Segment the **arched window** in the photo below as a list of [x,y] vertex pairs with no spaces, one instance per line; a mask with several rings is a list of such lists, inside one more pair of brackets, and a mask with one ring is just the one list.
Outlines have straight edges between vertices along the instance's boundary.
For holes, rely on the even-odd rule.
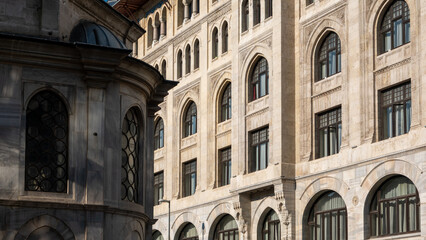
[[167,65],[166,60],[163,60],[161,66],[161,72],[163,76],[163,78],[167,79],[165,78],[167,78],[166,73],[167,75]]
[[191,102],[188,106],[184,116],[184,134],[183,132],[184,137],[187,137],[196,133],[197,131],[197,111],[196,106],[194,102]]
[[265,19],[266,19],[272,16],[273,14],[273,1],[271,0],[265,0]]
[[384,182],[375,193],[370,206],[370,235],[371,237],[392,235],[405,233],[416,232],[420,232],[420,220],[419,207],[420,205],[418,192],[414,184],[408,179],[402,176],[395,176]]
[[251,101],[255,100],[266,95],[268,95],[269,89],[269,74],[268,63],[266,59],[262,57],[258,59],[254,67],[250,76],[249,95]]
[[160,38],[166,36],[167,34],[167,9],[165,6],[162,11],[162,16],[160,20]]
[[179,239],[180,240],[198,240],[198,236],[197,231],[194,225],[190,223],[188,223],[183,229],[180,234]]
[[253,26],[255,26],[260,23],[261,13],[260,15],[261,11],[260,4],[260,0],[253,0]]
[[198,69],[199,68],[200,60],[199,56],[200,52],[199,40],[197,38],[194,43],[194,69]]
[[217,28],[214,28],[212,35],[212,57],[213,59],[217,57],[218,55],[218,32]]
[[392,3],[388,8],[383,17],[380,27],[380,40],[379,46],[382,45],[381,51],[383,53],[407,43],[410,42],[410,11],[408,5],[405,1],[401,0],[397,0]]
[[153,25],[151,17],[148,21],[148,26],[147,24],[148,29],[147,36],[148,40],[147,38],[147,43],[148,47],[151,47],[153,42]]
[[244,32],[248,30],[249,20],[249,5],[248,0],[244,0],[242,4],[241,13],[242,18],[241,21],[241,32]]
[[160,148],[164,147],[164,124],[162,118],[160,118],[157,122],[155,127],[154,136],[154,148],[155,150]]
[[177,13],[178,17],[177,15],[178,26],[181,26],[183,24],[184,20],[184,15],[185,7],[182,0],[178,0],[177,3]]
[[183,67],[182,52],[183,51],[179,50],[177,56],[177,79],[182,78],[182,73]]
[[223,217],[222,218],[217,225],[214,234],[214,240],[222,240],[226,239],[233,240],[238,240],[238,226],[236,222],[231,215],[227,215]]
[[231,106],[232,102],[231,103],[232,98],[231,93],[231,83],[228,83],[225,88],[222,94],[221,101],[221,109],[220,122],[227,121],[225,120],[231,119],[232,115],[232,110]]
[[341,45],[339,37],[336,33],[332,32],[332,33],[328,34],[322,44],[318,53],[318,62],[319,78],[316,80],[321,80],[340,72],[341,72]]
[[155,64],[155,68],[158,72],[159,68],[158,64]]
[[152,239],[155,240],[164,240],[163,236],[162,236],[161,232],[157,231],[154,231],[153,234]]
[[26,111],[26,137],[25,160],[25,191],[56,192],[63,193],[67,192],[68,170],[68,112],[65,104],[58,95],[50,91],[41,91],[32,97],[28,104]]
[[190,45],[187,45],[186,49],[185,50],[185,65],[186,71],[185,69],[185,74],[187,74],[191,72],[191,49]]
[[329,191],[320,196],[319,198],[312,207],[310,211],[307,224],[309,229],[309,240],[319,240],[323,239],[332,240],[343,240],[347,239],[347,213],[346,206],[343,200],[340,195],[333,191]]
[[140,126],[139,122],[138,115],[139,110],[134,107],[127,111],[123,121],[122,130],[122,159],[121,182],[121,199],[126,200],[132,202],[138,202],[138,186],[139,178],[138,174],[139,156],[139,146]]
[[158,42],[160,37],[160,28],[161,26],[159,14],[158,12],[155,16],[154,23],[154,27],[153,25],[154,29],[153,36],[154,41]]
[[270,210],[266,216],[263,222],[262,229],[262,240],[279,240],[281,239],[280,235],[281,235],[280,225],[280,221],[275,211],[271,210]]
[[228,23],[225,21],[222,26],[222,53],[224,53],[228,51]]

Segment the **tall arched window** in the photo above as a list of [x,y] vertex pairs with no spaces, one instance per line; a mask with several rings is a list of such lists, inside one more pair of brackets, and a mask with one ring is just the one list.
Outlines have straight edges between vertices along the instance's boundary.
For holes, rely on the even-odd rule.
[[228,23],[225,21],[222,26],[222,53],[224,53],[228,51]]
[[329,33],[323,42],[318,53],[318,64],[319,76],[317,80],[321,80],[340,72],[341,72],[341,45],[339,37],[336,33],[332,32],[333,33]]
[[138,174],[139,156],[139,146],[140,126],[138,117],[139,110],[134,107],[127,111],[123,121],[122,130],[122,158],[121,181],[121,199],[126,200],[132,202],[138,202],[138,186],[139,178]]
[[225,215],[219,222],[216,227],[214,234],[214,240],[223,240],[227,239],[232,240],[238,240],[238,226],[236,222],[233,218],[233,217],[229,215]]
[[221,97],[221,109],[220,122],[227,121],[225,120],[231,119],[232,115],[232,104],[231,87],[231,83],[228,83],[224,89],[224,90]]
[[272,16],[273,14],[273,1],[271,0],[265,0],[265,19],[266,19]]
[[155,150],[160,148],[164,147],[164,124],[162,118],[159,118],[159,119],[156,124],[154,132],[154,148]]
[[200,239],[198,237],[197,231],[194,225],[190,223],[188,223],[182,230],[179,236],[179,240],[196,240]]
[[147,38],[147,43],[148,47],[151,47],[153,42],[153,23],[151,17],[148,21],[148,26],[147,24],[148,29],[147,36],[148,40]]
[[380,38],[379,46],[382,45],[381,49],[382,53],[383,53],[407,43],[410,42],[410,11],[408,5],[405,1],[401,0],[397,0],[392,3],[388,8],[383,17],[380,27]]
[[263,222],[262,229],[262,240],[280,240],[281,238],[280,221],[278,217],[278,216],[274,210],[270,210],[266,216]]
[[190,45],[187,45],[186,49],[185,50],[185,65],[186,69],[185,74],[187,74],[191,72],[191,49]]
[[194,43],[194,69],[198,69],[199,68],[200,60],[199,55],[200,57],[200,48],[199,41],[197,38]]
[[244,32],[248,30],[249,20],[249,5],[248,0],[244,0],[242,4],[241,13],[241,32]]
[[182,77],[182,73],[183,67],[182,52],[183,51],[179,50],[177,56],[177,77],[178,79]]
[[159,14],[158,12],[155,16],[154,20],[154,24],[153,29],[154,27],[153,33],[153,37],[154,41],[158,42],[160,37],[160,33],[161,29],[160,28],[161,26]]
[[161,72],[163,76],[163,78],[167,79],[165,78],[167,78],[166,73],[167,75],[167,65],[166,60],[163,60],[161,66]]
[[197,110],[196,106],[194,102],[191,102],[188,106],[186,111],[184,115],[184,134],[183,132],[184,137],[187,137],[196,133],[197,131]]
[[156,63],[154,68],[158,71],[159,69],[158,63],[157,65]]
[[162,16],[160,20],[160,37],[165,37],[167,34],[167,8],[165,7],[163,7],[162,14]]
[[213,59],[217,57],[218,55],[218,32],[217,28],[214,28],[212,34],[212,57]]
[[347,239],[347,213],[346,206],[343,200],[340,195],[333,191],[329,191],[320,196],[318,200],[315,202],[310,211],[307,224],[309,229],[309,240],[319,240],[323,239],[332,240],[343,240]]
[[415,186],[408,178],[401,176],[395,176],[384,182],[375,193],[370,206],[370,235],[371,237],[392,235],[405,233],[416,232],[420,232],[420,215],[419,210],[420,204],[418,192]]
[[41,91],[32,97],[28,104],[26,111],[26,137],[25,160],[25,191],[32,191],[55,192],[63,193],[67,192],[68,170],[68,112],[65,104],[58,95],[50,91]]
[[249,93],[249,97],[251,101],[255,100],[266,95],[268,95],[269,89],[269,74],[268,63],[266,59],[262,57],[257,60],[257,61],[254,66],[254,67],[250,76]]
[[261,15],[261,13],[260,0],[253,0],[253,26],[255,26],[260,23]]

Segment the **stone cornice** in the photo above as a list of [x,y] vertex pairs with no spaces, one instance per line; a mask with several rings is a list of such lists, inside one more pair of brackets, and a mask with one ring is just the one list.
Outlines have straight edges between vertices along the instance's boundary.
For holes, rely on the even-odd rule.
[[342,88],[342,86],[338,86],[336,87],[331,89],[324,92],[322,92],[318,94],[311,96],[312,99],[316,99],[321,97],[329,95],[333,93],[341,90]]
[[342,8],[346,7],[347,3],[347,0],[343,0],[338,3],[326,8],[322,10],[317,12],[312,16],[308,18],[304,19],[301,20],[300,23],[301,26],[305,26],[309,25],[314,22],[323,17],[329,15],[338,11]]
[[376,76],[389,71],[396,68],[407,64],[411,62],[411,57],[409,58],[407,58],[401,61],[390,65],[374,71],[374,76]]

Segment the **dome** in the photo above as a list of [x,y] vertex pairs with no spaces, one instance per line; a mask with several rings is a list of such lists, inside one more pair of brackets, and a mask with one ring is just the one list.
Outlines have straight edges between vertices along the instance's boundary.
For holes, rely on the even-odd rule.
[[110,47],[114,48],[127,49],[125,46],[111,31],[104,27],[92,22],[81,22],[76,26],[72,29],[70,36],[70,43],[77,42],[84,43],[101,46]]

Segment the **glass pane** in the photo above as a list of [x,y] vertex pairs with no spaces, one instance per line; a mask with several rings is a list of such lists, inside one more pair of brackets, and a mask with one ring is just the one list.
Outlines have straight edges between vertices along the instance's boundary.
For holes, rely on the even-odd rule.
[[336,73],[336,65],[337,67],[336,60],[336,51],[334,50],[329,52],[329,56],[327,57],[329,57],[328,61],[329,67],[329,76],[330,76]]
[[370,232],[371,236],[377,236],[378,232],[378,221],[377,214],[371,214],[371,218],[370,216],[371,222],[371,227]]
[[328,156],[328,134],[327,129],[321,129],[319,132],[320,137],[319,135],[320,143],[319,142],[320,149],[320,157]]
[[332,127],[329,128],[330,134],[330,155],[337,153],[338,150],[337,145],[337,140],[338,138],[336,128]]
[[402,45],[403,43],[403,37],[402,26],[402,19],[399,19],[394,22],[393,23],[393,30],[394,32],[393,37],[394,45],[393,47],[395,48]]
[[340,240],[348,239],[347,238],[346,234],[347,230],[347,217],[346,210],[342,210],[344,211],[340,211],[340,216],[339,214],[340,220],[340,226],[339,224],[340,230]]
[[410,131],[411,123],[411,100],[410,100],[406,102],[406,109],[405,113],[406,115],[406,133]]
[[383,118],[384,126],[383,124],[384,132],[384,139],[390,138],[393,137],[392,124],[392,107],[388,107],[384,109],[384,114]]
[[197,119],[196,115],[193,115],[192,118],[192,128],[191,132],[192,130],[191,134],[195,134],[197,132],[197,128],[196,124],[197,120],[196,117]]
[[328,240],[331,239],[330,224],[331,220],[330,213],[324,213],[324,220],[323,224],[322,229],[324,233],[324,239]]
[[321,62],[320,65],[321,63],[320,72],[320,78],[323,79],[327,77],[327,67],[326,62]]
[[338,218],[337,211],[333,211],[332,213],[331,211],[331,238],[329,239],[338,239],[339,232],[338,231],[339,227],[338,226]]
[[256,146],[255,149],[255,156],[254,154],[255,158],[255,171],[259,170],[259,166],[260,168],[259,164],[260,160],[259,157],[260,159],[259,150],[259,146]]
[[396,216],[397,218],[396,211],[396,200],[392,201],[390,201],[388,202],[389,212],[389,233],[392,234],[396,233],[397,231],[397,221],[398,223]]
[[405,198],[403,199],[399,199],[398,202],[398,226],[399,232],[406,232],[407,230],[407,226],[406,211],[407,207],[406,204],[406,200]]
[[192,174],[191,175],[191,184],[190,182],[191,186],[191,194],[192,196],[195,192],[196,184],[196,174],[194,173]]
[[342,124],[338,124],[338,138],[337,149],[339,152],[341,144],[342,140],[341,141],[342,137]]
[[386,203],[382,202],[379,204],[380,214],[380,235],[386,235],[388,233],[387,229],[387,225],[388,219]]
[[410,41],[410,22],[409,22],[405,24],[405,43],[411,42]]
[[264,73],[260,75],[259,74],[260,86],[260,94],[259,96],[261,97],[266,95],[266,74]]
[[341,55],[340,52],[337,56],[337,72],[341,72]]
[[267,145],[265,143],[260,145],[260,169],[265,169],[267,165]]
[[395,136],[397,136],[401,135],[405,133],[404,129],[405,125],[404,120],[404,106],[402,105],[397,105],[395,108],[395,117],[396,129]]
[[409,226],[409,231],[413,231],[418,230],[417,227],[417,215],[418,215],[416,203],[417,201],[417,197],[410,197],[409,200],[408,216]]
[[164,130],[160,130],[159,136],[160,135],[159,143],[159,147],[162,148],[164,145]]
[[391,31],[387,31],[389,32],[385,32],[384,35],[384,51],[386,52],[390,50],[391,50]]

